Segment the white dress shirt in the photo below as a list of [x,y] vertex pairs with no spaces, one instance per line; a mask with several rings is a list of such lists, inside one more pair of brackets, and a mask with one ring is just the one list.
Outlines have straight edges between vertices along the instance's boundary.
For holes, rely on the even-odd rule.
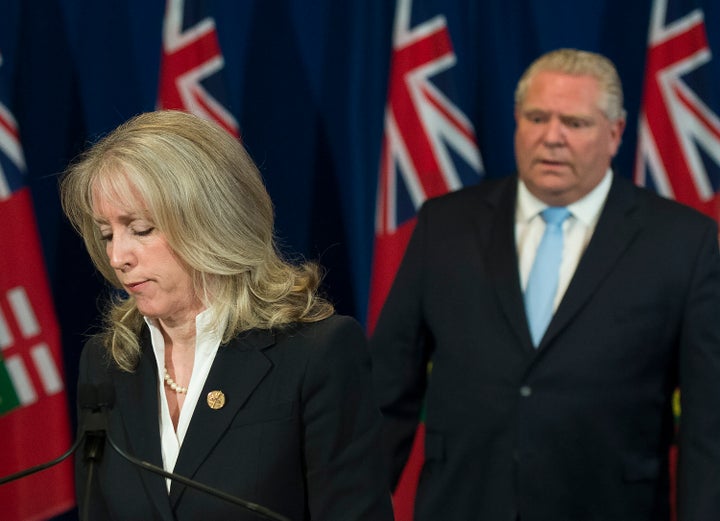
[[[583,198],[567,206],[572,215],[563,222],[564,242],[557,290],[554,302],[554,310],[556,310],[574,274],[580,259],[592,236],[612,183],[612,173],[609,169],[599,184]],[[539,213],[549,206],[531,194],[523,182],[519,179],[518,184],[515,223],[515,235],[522,289],[524,293],[539,243],[544,232],[545,224]]]
[[[158,367],[159,421],[163,466],[166,471],[172,472],[175,466],[184,437],[220,344],[224,327],[217,330],[212,330],[208,327],[213,317],[212,310],[205,310],[196,316],[196,345],[193,369],[184,402],[180,413],[176,432],[171,418],[166,395],[167,388],[164,383],[165,353],[165,345],[163,336],[155,320],[145,319],[150,330],[152,344]],[[168,492],[172,481],[166,478]]]

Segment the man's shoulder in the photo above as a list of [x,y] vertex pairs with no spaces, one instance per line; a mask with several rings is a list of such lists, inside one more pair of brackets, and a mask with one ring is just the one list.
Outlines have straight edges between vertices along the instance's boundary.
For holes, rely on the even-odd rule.
[[687,205],[659,194],[647,188],[635,185],[631,180],[619,177],[615,180],[619,189],[633,194],[638,204],[650,218],[655,220],[662,219],[684,222],[695,225],[701,224],[710,225],[714,225],[715,221],[710,217]]
[[484,179],[477,183],[427,200],[423,206],[426,211],[454,211],[460,208],[467,207],[479,208],[477,207],[484,204],[494,206],[500,203],[503,197],[510,195],[514,198],[517,182],[517,177],[513,176],[507,176],[507,177]]

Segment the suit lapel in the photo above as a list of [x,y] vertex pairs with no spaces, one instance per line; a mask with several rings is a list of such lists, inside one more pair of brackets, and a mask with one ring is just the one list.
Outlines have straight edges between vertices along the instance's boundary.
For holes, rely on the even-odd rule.
[[[175,472],[187,477],[192,477],[229,426],[238,411],[243,405],[271,368],[271,363],[261,351],[275,342],[274,335],[267,331],[253,330],[219,349],[195,409],[175,467]],[[223,391],[226,402],[222,408],[211,409],[206,401],[208,393],[215,390]],[[186,487],[177,483],[172,484],[170,496],[171,505],[175,508]]]
[[[115,373],[115,386],[117,397],[117,403],[127,435],[130,453],[140,459],[163,469],[158,418],[159,411],[158,394],[158,378],[155,359],[151,349],[147,348],[151,343],[145,327],[141,339],[141,346],[145,346],[141,356],[141,361],[135,373]],[[146,470],[140,470],[140,475],[148,495],[163,519],[174,520],[171,510],[164,478]]]
[[632,186],[628,181],[615,177],[609,194],[590,242],[578,265],[576,271],[539,347],[541,349],[552,341],[575,316],[587,302],[627,248],[642,226]]
[[[485,251],[489,280],[494,284],[501,308],[518,340],[523,349],[530,353],[534,351],[530,337],[526,318],[518,269],[517,249],[515,243],[515,217],[517,182],[517,178],[513,177],[498,185],[498,189],[488,195],[487,202],[496,208],[490,232],[489,241]],[[487,226],[486,222],[478,222],[479,227]]]

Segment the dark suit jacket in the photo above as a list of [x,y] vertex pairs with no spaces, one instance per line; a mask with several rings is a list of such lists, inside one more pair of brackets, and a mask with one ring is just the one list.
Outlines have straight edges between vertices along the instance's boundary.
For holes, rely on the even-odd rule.
[[[369,362],[363,329],[349,317],[335,316],[322,321],[278,331],[251,331],[220,347],[185,437],[174,472],[263,506],[296,521],[392,520],[389,490],[381,475],[379,447],[380,416],[372,400]],[[129,464],[106,445],[93,485],[90,502],[90,520],[258,520],[263,518],[224,501],[174,483],[168,496],[164,478]],[[142,358],[135,373],[124,373],[111,364],[98,338],[90,339],[81,356],[80,384],[109,382],[115,387],[115,405],[110,414],[109,435],[124,451],[162,468],[158,418],[158,375],[147,327],[142,335]],[[86,463],[77,457],[76,480],[78,499],[82,502],[87,476]],[[227,399],[224,407],[213,411],[204,398],[211,390],[221,390]]]
[[[420,212],[414,233],[370,344],[376,393],[386,420],[385,437],[391,460],[393,486],[406,459],[424,399],[426,408],[426,460],[419,485],[415,518],[424,521],[515,521],[518,515],[524,521],[660,521],[668,519],[668,448],[674,435],[670,396],[679,381],[682,388],[679,485],[680,521],[720,521],[720,263],[716,223],[692,210],[656,196],[616,177],[592,238],[538,350],[532,346],[525,316],[514,237],[516,178],[491,181],[428,202]],[[432,372],[427,377],[426,362],[432,362]]]

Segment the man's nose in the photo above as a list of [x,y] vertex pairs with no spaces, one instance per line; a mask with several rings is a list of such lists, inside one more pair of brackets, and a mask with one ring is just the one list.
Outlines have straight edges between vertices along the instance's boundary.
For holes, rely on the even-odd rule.
[[547,124],[544,139],[545,146],[562,146],[565,142],[565,130],[561,121],[557,118],[551,118]]

